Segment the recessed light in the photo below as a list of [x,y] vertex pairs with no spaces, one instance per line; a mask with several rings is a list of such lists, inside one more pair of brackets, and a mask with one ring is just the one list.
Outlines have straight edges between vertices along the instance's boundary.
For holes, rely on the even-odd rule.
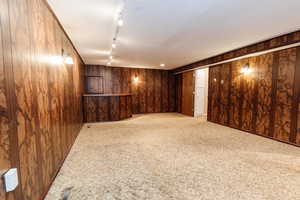
[[113,56],[108,57],[112,60],[113,58]]
[[160,64],[161,67],[165,67],[165,64]]
[[108,62],[107,65],[111,65],[111,62]]
[[114,42],[112,45],[112,48],[116,48],[116,44]]

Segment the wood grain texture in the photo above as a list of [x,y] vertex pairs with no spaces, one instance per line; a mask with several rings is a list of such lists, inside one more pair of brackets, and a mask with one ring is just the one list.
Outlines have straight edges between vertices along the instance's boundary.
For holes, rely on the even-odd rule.
[[169,99],[168,106],[169,106],[168,111],[171,112],[175,112],[176,110],[176,85],[174,73],[173,75],[169,70],[168,72],[168,101]]
[[87,77],[86,76],[86,80],[87,84],[86,82],[87,87],[86,89],[87,93],[104,93],[103,82],[103,77],[91,76]]
[[242,79],[240,71],[241,71],[242,65],[244,62],[243,62],[236,61],[231,63],[232,65],[232,75],[230,87],[231,92],[230,95],[230,99],[231,103],[229,109],[230,114],[229,118],[229,125],[234,128],[239,128],[240,126],[240,115],[241,95],[241,83]]
[[296,48],[280,51],[279,56],[279,64],[277,80],[276,104],[275,116],[275,120],[274,137],[278,139],[278,140],[289,141],[290,137],[291,120],[292,102],[293,97],[294,79],[295,72],[296,54]]
[[[113,67],[109,67],[97,65],[85,65],[85,79],[98,75],[103,76],[103,83],[99,82],[97,83],[103,84],[104,93],[108,94],[117,93],[132,93],[132,114],[147,113],[172,112],[175,112],[176,102],[176,89],[175,76],[171,71],[163,70],[149,69],[131,68]],[[90,82],[86,81],[85,82],[86,93],[89,93],[88,87],[93,87]],[[139,78],[138,82],[135,82],[133,78],[137,76]]]
[[154,112],[158,113],[162,111],[161,107],[163,106],[161,105],[162,99],[162,87],[161,83],[162,75],[161,71],[157,70],[155,70],[154,73],[154,107],[155,105],[154,110]]
[[114,97],[110,97],[109,101],[110,101],[109,105],[110,113],[110,120],[113,121],[117,121],[121,119],[120,110],[121,105],[120,104],[120,97],[116,96],[112,96]]
[[194,73],[192,70],[191,72],[187,72],[183,73],[182,82],[182,113],[186,115],[193,116],[194,116],[194,96],[195,82]]
[[[7,81],[5,67],[4,59],[5,54],[4,51],[6,51],[4,47],[3,40],[1,39],[5,36],[2,35],[3,29],[2,23],[4,19],[3,19],[1,13],[0,16],[0,39],[1,37],[0,44],[0,174],[1,178],[2,176],[7,170],[11,168],[10,153],[10,143],[9,136],[11,116],[9,114],[8,102]],[[2,179],[0,179],[0,199],[6,200],[11,199],[13,199],[13,197],[8,197],[8,196],[4,190],[4,184]],[[1,2],[0,5],[0,10],[5,9],[3,4]]]
[[146,73],[146,81],[147,85],[146,89],[147,94],[146,101],[146,112],[149,113],[154,113],[154,82],[154,70],[147,70]]
[[[0,151],[5,148],[4,143],[10,146],[8,155],[1,152],[0,161],[0,172],[4,171],[11,167],[17,167],[19,171],[20,184],[16,191],[7,194],[3,198],[3,187],[0,188],[0,199],[11,200],[21,199],[23,200],[42,199],[49,187],[75,139],[82,125],[82,105],[81,98],[83,91],[82,69],[83,65],[82,60],[76,51],[45,1],[41,0],[5,0],[0,2],[1,13],[0,56],[5,58],[1,59],[0,68],[5,74],[4,79],[0,75],[0,126],[1,130],[0,139]],[[73,58],[74,64],[68,65],[53,62],[54,58],[62,55],[62,49]],[[1,155],[5,155],[9,162],[5,164]],[[10,129],[5,130],[5,119],[9,125]],[[11,130],[9,138],[5,137],[5,133]],[[11,105],[7,106],[7,99]],[[5,43],[5,52],[2,51]],[[7,118],[2,118],[4,113]]]
[[144,69],[138,69],[139,75],[138,74],[139,80],[138,86],[139,96],[138,94],[139,98],[138,102],[139,104],[139,113],[146,113],[146,94],[147,90],[146,81],[146,70]]
[[119,98],[120,104],[120,119],[124,119],[127,118],[127,105],[128,107],[127,102],[127,96],[121,96],[119,97],[120,99]]
[[83,98],[84,110],[84,117],[85,115],[84,121],[87,122],[94,122],[111,121],[115,121],[122,120],[128,118],[132,116],[132,99],[131,95],[124,95],[120,94],[122,95],[100,96],[84,96]]
[[[97,98],[98,100],[98,110],[96,111],[98,115],[97,120],[98,121],[109,121],[110,116],[109,113],[109,97],[99,97]],[[86,119],[85,121],[90,121]],[[89,112],[84,112],[87,113]]]
[[249,131],[253,131],[253,127],[254,113],[254,104],[256,96],[257,91],[255,89],[256,84],[257,80],[256,81],[257,75],[257,68],[256,64],[257,60],[257,57],[252,57],[251,59],[247,59],[243,60],[245,62],[240,64],[243,66],[248,63],[249,64],[249,68],[252,72],[243,76],[243,89],[242,93],[243,93],[242,107],[242,111],[241,116],[242,114],[242,119],[241,128],[244,130]]
[[230,82],[231,76],[231,65],[227,63],[220,66],[220,88],[219,86],[220,92],[220,98],[219,102],[220,106],[219,111],[219,121],[221,124],[228,125],[229,121],[228,111],[229,107]]
[[272,70],[273,58],[273,54],[268,54],[257,57],[257,64],[256,62],[257,70],[257,86],[258,88],[257,93],[258,91],[257,98],[257,108],[256,115],[257,117],[255,125],[255,131],[265,136],[269,136],[270,116],[271,111],[272,85]]
[[209,120],[214,122],[218,122],[219,120],[219,114],[220,106],[219,102],[220,96],[220,66],[215,66],[217,67],[210,68],[209,71],[209,87],[210,85],[209,92],[209,100],[210,104],[209,109]]
[[[223,103],[226,102],[226,97],[227,89],[219,85],[218,77],[222,79],[223,73],[227,73],[226,64],[231,65],[231,75],[229,80],[230,84],[229,93],[229,106],[227,110],[229,113],[229,126],[235,128],[267,137],[295,145],[299,144],[299,129],[300,125],[299,114],[299,104],[300,88],[297,83],[300,83],[300,71],[298,68],[300,61],[300,56],[298,62],[297,51],[300,55],[300,47],[297,47],[248,58],[220,65],[210,68],[209,75],[209,89],[208,120],[219,124],[226,125],[224,115],[226,108]],[[241,73],[241,70],[248,62],[252,73],[246,74]]]
[[175,87],[176,89],[175,94],[176,92],[175,97],[176,99],[174,100],[176,101],[175,103],[176,109],[175,107],[176,112],[177,112],[181,113],[182,111],[182,83],[183,85],[182,80],[182,74],[177,74],[175,77]]
[[[98,121],[97,112],[98,114],[98,101],[98,97],[84,97],[84,110],[85,122],[94,122]],[[102,111],[105,109],[101,108],[101,112]],[[101,101],[102,99],[103,98],[99,98]],[[102,104],[102,102],[99,103]]]

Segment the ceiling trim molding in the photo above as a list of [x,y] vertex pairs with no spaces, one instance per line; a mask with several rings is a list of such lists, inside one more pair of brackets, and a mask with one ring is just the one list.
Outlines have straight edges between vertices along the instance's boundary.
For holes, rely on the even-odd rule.
[[285,34],[269,39],[249,45],[217,55],[212,57],[195,62],[181,67],[176,68],[172,71],[177,74],[197,69],[204,68],[224,63],[229,62],[243,58],[255,56],[285,49],[300,45],[300,30],[299,30]]
[[293,44],[268,50],[261,52],[254,53],[243,56],[242,56],[235,58],[226,60],[216,63],[206,65],[197,67],[192,69],[189,69],[184,71],[173,73],[176,74],[180,74],[185,72],[192,71],[199,69],[202,69],[215,66],[222,64],[223,64],[231,62],[238,60],[247,58],[252,57],[254,57],[270,53],[287,49],[291,48],[300,47],[300,42]]

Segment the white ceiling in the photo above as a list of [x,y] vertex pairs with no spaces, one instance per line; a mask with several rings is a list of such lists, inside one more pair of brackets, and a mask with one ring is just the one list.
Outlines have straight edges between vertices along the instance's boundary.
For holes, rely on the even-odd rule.
[[[294,0],[179,0],[125,0],[123,15],[124,25],[121,29],[117,42],[117,47],[113,52],[114,59],[112,65],[116,66],[172,69],[209,57],[279,35],[300,29],[300,0]],[[106,64],[108,59],[113,37],[117,26],[117,13],[123,4],[123,0],[47,0],[79,52],[86,64]],[[165,63],[166,67],[160,67],[160,63]]]

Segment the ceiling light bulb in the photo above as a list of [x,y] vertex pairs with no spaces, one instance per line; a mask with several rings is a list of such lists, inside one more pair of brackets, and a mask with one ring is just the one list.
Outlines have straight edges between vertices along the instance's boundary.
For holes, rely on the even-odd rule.
[[118,25],[121,26],[123,26],[124,23],[122,19],[119,19],[118,21]]
[[161,67],[165,67],[165,64],[160,64]]
[[112,48],[116,48],[116,44],[114,42],[112,45]]

